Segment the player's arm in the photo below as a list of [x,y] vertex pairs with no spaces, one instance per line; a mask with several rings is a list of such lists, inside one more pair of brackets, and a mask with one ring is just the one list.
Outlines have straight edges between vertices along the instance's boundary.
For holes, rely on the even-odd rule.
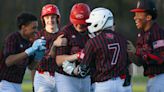
[[[70,53],[70,49],[68,45],[66,44],[65,45],[67,46],[57,46],[53,52],[54,53],[51,53],[52,56],[56,56],[56,62],[58,66],[62,66],[63,62],[67,61],[66,60],[70,62],[72,62],[76,60],[77,60],[77,54],[76,53],[71,55],[68,53]],[[68,43],[67,40],[69,38],[65,38],[65,42],[64,43]],[[62,41],[57,42],[56,40],[56,44],[62,42]],[[55,41],[54,42],[55,44]]]
[[64,37],[64,34],[62,34],[58,36],[57,39],[55,39],[51,47],[49,54],[51,57],[55,57],[55,53],[56,49],[55,51],[56,47],[66,46],[67,44],[67,38]]
[[151,52],[152,53],[147,53],[147,60],[148,62],[146,63],[151,64],[163,64],[164,62],[164,39],[159,40],[155,41],[152,43],[153,47],[152,45],[153,48]]
[[62,64],[66,61],[72,62],[78,59],[78,54],[73,54],[71,55],[57,55],[56,58],[56,62],[58,66],[62,66]]
[[[16,64],[20,64],[18,63],[22,62],[22,60],[34,54],[38,49],[43,49],[44,50],[47,48],[44,46],[46,43],[46,41],[42,39],[38,39],[36,40],[35,40],[32,46],[28,48],[24,51],[17,54],[13,54],[11,53],[11,55],[8,55],[5,60],[6,65],[9,66]],[[16,47],[16,43],[15,42],[11,42],[11,43],[6,45],[7,48],[13,48],[11,49],[13,50],[7,49],[6,50],[5,52],[9,53],[12,52],[12,51],[15,52],[17,51],[14,51]],[[40,55],[40,54],[39,52],[39,56],[36,57],[36,60],[41,58]]]
[[[83,58],[81,58],[79,62],[81,63],[76,67],[75,67],[74,63],[72,63],[68,61],[63,62],[62,66],[64,71],[69,74],[72,75],[74,75],[84,77],[89,73],[89,69],[91,62],[92,61],[95,61],[93,59],[95,58],[94,55],[95,57],[93,49],[94,46],[91,45],[89,41],[88,41],[85,46],[84,51],[80,53],[83,53]],[[95,62],[92,62],[93,63]]]
[[11,36],[7,37],[7,38],[5,42],[4,48],[4,52],[5,62],[7,66],[10,66],[17,63],[27,57],[29,56],[24,52],[20,52],[22,53],[15,54],[16,52],[17,45],[16,47],[17,43],[17,40],[11,40],[15,37],[12,36]]
[[127,43],[128,41],[127,47],[128,57],[130,60],[132,62],[138,66],[144,65],[143,64],[143,60],[140,58],[136,56],[136,49],[131,41],[128,40]]
[[10,55],[6,58],[5,62],[7,66],[10,66],[18,63],[24,59],[28,57],[28,56],[25,52],[21,52],[21,53]]
[[164,54],[163,56],[164,50],[164,40],[158,40],[154,42],[153,41],[152,46],[150,46],[147,44],[145,44],[143,48],[139,48],[136,53],[136,55],[144,61],[144,63],[149,64],[163,64],[164,62]]

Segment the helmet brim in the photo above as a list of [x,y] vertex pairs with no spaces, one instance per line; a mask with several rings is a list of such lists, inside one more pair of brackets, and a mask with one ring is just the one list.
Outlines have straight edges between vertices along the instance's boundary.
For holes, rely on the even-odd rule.
[[80,20],[74,19],[70,19],[71,23],[74,24],[86,24],[85,20]]
[[138,8],[130,10],[130,12],[145,12],[145,9],[141,9]]

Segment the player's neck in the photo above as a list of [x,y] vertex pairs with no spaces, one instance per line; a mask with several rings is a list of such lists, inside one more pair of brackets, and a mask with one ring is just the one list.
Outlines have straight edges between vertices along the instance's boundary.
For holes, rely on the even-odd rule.
[[148,22],[147,23],[145,26],[144,31],[145,32],[149,31],[152,26],[154,22],[152,21]]

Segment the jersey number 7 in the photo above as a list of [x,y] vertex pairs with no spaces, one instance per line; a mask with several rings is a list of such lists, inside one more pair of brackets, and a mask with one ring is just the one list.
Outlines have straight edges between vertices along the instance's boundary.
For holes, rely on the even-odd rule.
[[108,49],[110,50],[114,50],[113,57],[112,58],[111,65],[115,65],[117,62],[120,51],[120,47],[119,43],[114,43],[112,44],[108,44]]

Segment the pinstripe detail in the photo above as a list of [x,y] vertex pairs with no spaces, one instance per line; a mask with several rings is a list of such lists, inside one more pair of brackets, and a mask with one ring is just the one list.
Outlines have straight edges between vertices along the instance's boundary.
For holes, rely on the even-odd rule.
[[[80,62],[85,65],[90,66],[91,70],[92,81],[94,82],[98,82],[107,80],[111,78],[116,77],[120,75],[125,74],[127,65],[127,55],[126,51],[127,49],[126,45],[126,41],[123,37],[118,34],[115,33],[115,32],[108,30],[104,30],[106,31],[102,31],[102,33],[97,36],[96,37],[91,39],[87,42],[84,50],[85,55],[83,60]],[[119,43],[121,48],[120,49],[120,54],[119,54],[117,63],[115,65],[111,65],[111,63],[114,51],[109,49],[108,48],[108,44],[112,44],[115,43]],[[112,33],[114,35],[114,39],[112,39],[106,38],[106,34],[109,34],[107,33]]]
[[[82,49],[84,48],[85,44],[89,38],[88,35],[89,34],[82,34],[76,31],[73,26],[72,24],[69,24],[67,25],[63,28],[62,33],[64,33],[64,35],[67,39],[68,41],[68,45],[63,47],[58,47],[57,49],[57,53],[55,54],[60,55],[66,54],[69,55],[74,54],[78,52]],[[62,74],[69,75],[67,74],[63,71],[62,67],[58,67],[57,72],[61,73]]]
[[[159,48],[157,49],[153,49],[153,42],[158,41],[156,40],[164,39],[164,30],[160,28],[158,24],[155,23],[151,28],[149,31],[145,32],[145,33],[141,31],[141,33],[139,33],[140,35],[137,39],[137,47],[136,45],[137,51],[138,51],[143,48],[144,44],[148,44],[151,49],[152,49],[151,52],[152,53],[157,55],[160,56],[160,53],[164,51],[164,47]],[[157,64],[158,62],[150,60],[146,61],[143,61],[146,63],[142,66],[144,66],[144,74],[145,76],[157,74],[164,73],[164,63],[160,64],[162,65]],[[151,63],[155,63],[153,64],[147,64],[146,62]]]
[[[29,60],[28,58],[21,61],[24,62],[16,65],[13,65],[9,67],[7,67],[4,60],[2,61],[1,61],[0,65],[1,63],[0,74],[0,80],[6,80],[10,82],[18,83],[22,83],[23,78],[27,64],[30,62],[28,62]],[[12,54],[16,54],[22,52],[30,46],[30,43],[26,40],[22,38],[19,32],[15,32],[11,34],[5,39],[4,49],[3,52],[4,52],[4,56],[5,58]]]
[[44,30],[42,31],[40,31],[36,34],[38,35],[37,38],[39,38],[43,36],[45,37],[46,41],[46,52],[44,53],[46,53],[42,60],[39,64],[37,70],[41,72],[47,71],[51,73],[54,73],[55,71],[56,66],[57,66],[55,61],[56,59],[55,58],[51,58],[48,54],[52,45],[54,40],[57,38],[58,34],[57,33],[51,34],[53,33],[49,33]]

